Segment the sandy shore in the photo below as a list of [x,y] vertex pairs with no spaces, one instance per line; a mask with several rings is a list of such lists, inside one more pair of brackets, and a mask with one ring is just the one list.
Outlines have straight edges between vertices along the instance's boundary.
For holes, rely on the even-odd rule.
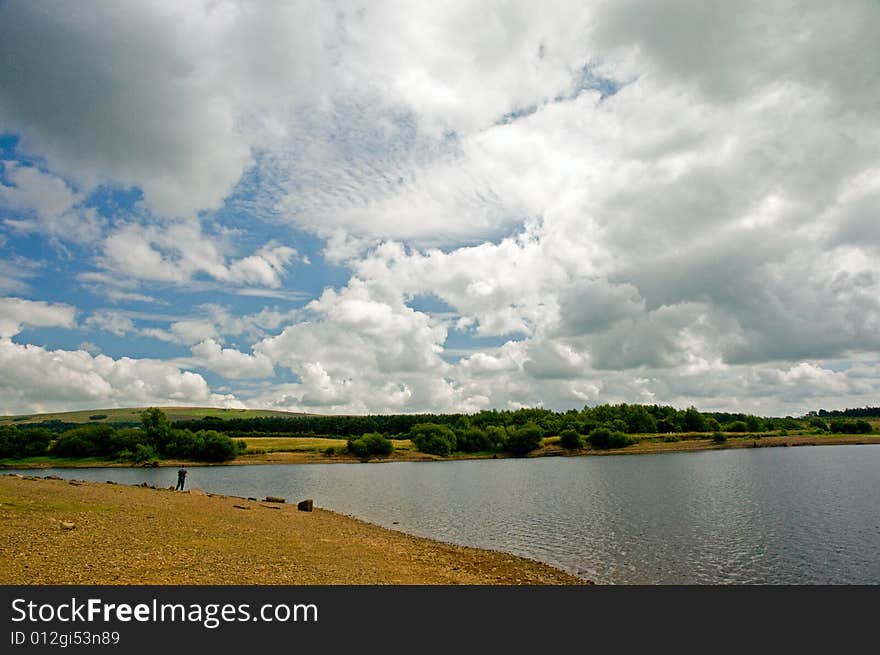
[[194,490],[186,493],[114,484],[35,479],[0,474],[0,584],[244,584],[248,585],[429,584],[584,584],[583,580],[541,563],[499,552],[450,545],[389,530],[316,507],[313,512],[297,511],[295,504],[276,504],[208,494]]

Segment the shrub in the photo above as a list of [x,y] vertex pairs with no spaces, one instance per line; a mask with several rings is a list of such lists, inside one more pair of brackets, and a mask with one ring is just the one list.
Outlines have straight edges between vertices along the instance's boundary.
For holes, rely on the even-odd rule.
[[367,433],[356,439],[348,438],[347,447],[350,452],[360,458],[365,459],[375,455],[390,455],[393,451],[393,445],[390,440],[383,435],[378,433]]
[[195,454],[195,458],[206,461],[227,461],[235,458],[238,453],[238,448],[234,441],[227,435],[211,430],[197,432],[196,434],[200,447]]
[[110,426],[103,424],[88,424],[68,431],[61,434],[52,446],[51,451],[55,455],[63,457],[76,457],[105,456],[110,453],[110,446],[115,430]]
[[156,451],[149,445],[142,443],[137,443],[135,446],[133,451],[124,451],[119,454],[119,458],[125,460],[135,463],[140,463],[157,459]]
[[637,440],[619,431],[613,431],[606,427],[600,427],[593,430],[590,434],[587,439],[593,449],[603,449],[622,448],[637,442]]
[[151,448],[155,452],[147,435],[141,429],[128,428],[118,430],[111,436],[108,451],[109,456],[127,459],[136,449],[138,445],[142,444]]
[[713,431],[721,431],[721,425],[717,419],[713,417],[706,417],[706,426],[707,430]]
[[524,455],[540,446],[543,436],[543,432],[540,427],[533,422],[529,421],[522,427],[516,430],[508,436],[505,448],[514,455]]
[[854,421],[850,421],[838,419],[831,421],[830,428],[832,433],[857,434],[868,434],[872,432],[872,426],[868,421],[861,419]]
[[740,433],[744,433],[749,431],[748,426],[745,421],[734,421],[727,424],[724,429],[727,432]]
[[96,415],[92,415],[88,416],[89,420],[95,421],[104,419],[108,418],[108,415],[104,414],[94,414]]
[[684,426],[687,431],[692,432],[704,432],[708,430],[708,425],[705,416],[692,406],[685,411],[684,418]]
[[336,449],[332,446],[328,446],[328,447],[324,449],[323,453],[327,456],[334,456],[336,453]]
[[456,444],[456,449],[462,452],[480,452],[492,449],[492,444],[486,431],[475,427],[471,427],[455,432]]
[[508,434],[506,429],[501,426],[489,425],[486,429],[487,439],[490,449],[494,452],[504,449],[507,442]]
[[717,431],[712,434],[712,441],[717,444],[723,443],[727,441],[727,437],[722,431]]
[[563,448],[570,449],[575,449],[583,447],[584,443],[583,436],[573,429],[562,430],[559,436],[560,438],[560,444]]
[[422,423],[414,425],[410,432],[410,437],[417,449],[421,452],[443,456],[449,456],[457,447],[456,435],[448,426],[432,423]]
[[0,458],[20,458],[36,456],[45,454],[53,437],[52,431],[42,428],[19,428],[15,426],[5,426],[0,429]]
[[826,432],[829,431],[828,424],[822,419],[818,417],[814,417],[809,420],[808,425],[812,428]]

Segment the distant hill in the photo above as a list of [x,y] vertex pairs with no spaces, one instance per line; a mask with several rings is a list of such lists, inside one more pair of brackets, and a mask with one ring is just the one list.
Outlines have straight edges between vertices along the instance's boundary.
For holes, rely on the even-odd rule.
[[[0,416],[0,425],[14,424],[18,425],[48,421],[58,421],[66,423],[140,423],[140,414],[147,408],[135,408],[99,409],[11,416]],[[289,418],[307,416],[314,416],[313,414],[290,412],[274,410],[234,409],[203,407],[160,407],[170,421],[198,419],[210,416],[225,419],[240,418],[273,417]]]

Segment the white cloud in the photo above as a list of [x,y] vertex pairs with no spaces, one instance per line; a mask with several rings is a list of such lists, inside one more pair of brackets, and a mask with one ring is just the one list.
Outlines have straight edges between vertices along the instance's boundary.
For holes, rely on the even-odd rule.
[[163,226],[143,225],[131,223],[121,226],[106,238],[103,245],[103,256],[99,263],[106,270],[135,280],[177,283],[188,283],[199,274],[205,274],[217,280],[235,285],[258,285],[278,288],[287,267],[298,255],[295,249],[273,243],[266,244],[254,254],[237,260],[229,257],[230,246],[204,233],[200,224],[192,222],[179,222]]
[[[266,371],[271,363],[290,368],[300,379],[251,399],[276,406],[344,411],[414,411],[626,400],[779,411],[819,402],[856,403],[877,394],[875,355],[880,349],[879,122],[878,6],[862,0],[838,5],[609,1],[585,3],[474,3],[259,6],[233,2],[157,5],[94,13],[90,4],[51,13],[19,2],[4,4],[0,51],[29,74],[0,79],[0,121],[22,134],[22,147],[45,157],[47,172],[16,168],[5,201],[53,216],[78,205],[77,190],[110,179],[144,189],[143,223],[116,224],[102,244],[95,280],[122,279],[113,289],[121,301],[136,299],[138,280],[191,285],[204,279],[283,297],[286,273],[300,255],[277,241],[245,254],[198,221],[197,210],[217,207],[240,182],[241,204],[256,216],[306,229],[326,239],[325,259],[353,270],[347,287],[324,292],[301,314],[247,319],[218,311],[155,329],[154,336],[190,345],[205,366],[229,373]],[[511,339],[448,363],[447,336],[455,328],[473,338]],[[450,320],[408,307],[425,296],[440,298],[454,313]],[[252,354],[222,345],[224,334],[259,339]],[[28,47],[41,34],[45,52]],[[840,371],[831,362],[858,362]],[[46,102],[56,92],[67,102]]]
[[58,327],[71,328],[75,326],[75,319],[76,309],[70,305],[40,301],[34,301],[11,297],[0,298],[0,338],[9,338],[16,335],[25,327]]
[[233,348],[223,348],[214,339],[208,339],[193,346],[191,350],[195,358],[194,362],[198,365],[208,369],[228,379],[264,378],[272,376],[274,372],[273,364],[269,358],[261,352],[250,355],[241,352]]
[[135,331],[133,321],[123,313],[114,311],[104,310],[95,312],[84,321],[84,325],[111,333],[117,336],[124,336]]
[[4,219],[4,223],[12,229],[23,232],[37,232],[65,240],[84,243],[90,243],[100,239],[104,222],[93,209],[81,206],[83,195],[72,190],[61,178],[41,171],[34,167],[20,165],[15,162],[3,162],[4,174],[10,181],[10,185],[0,184],[0,208],[9,211],[12,217]]
[[[0,293],[13,293],[21,295],[28,294],[31,288],[27,280],[37,276],[40,268],[40,263],[18,256],[10,256],[6,259],[0,260]],[[0,241],[0,246],[5,245]]]
[[179,369],[171,364],[154,360],[122,358],[113,359],[104,355],[94,356],[84,351],[49,350],[34,345],[19,345],[4,337],[0,342],[0,367],[5,373],[0,379],[0,412],[7,414],[58,411],[80,408],[158,405],[181,405],[242,406],[233,396],[214,394],[200,375]]

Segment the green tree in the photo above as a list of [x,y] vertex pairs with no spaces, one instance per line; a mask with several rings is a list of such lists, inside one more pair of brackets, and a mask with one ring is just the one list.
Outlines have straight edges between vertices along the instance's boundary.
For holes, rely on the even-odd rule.
[[172,426],[166,415],[158,408],[151,407],[142,412],[140,416],[143,430],[154,446],[157,451],[163,452],[172,436]]
[[708,431],[708,425],[705,416],[692,406],[685,411],[684,420],[684,426],[686,431],[691,432],[704,432]]
[[593,430],[588,437],[588,441],[593,449],[602,449],[623,448],[636,442],[636,439],[618,431],[613,431],[607,427],[600,427]]
[[560,438],[560,444],[563,448],[570,449],[575,449],[583,447],[584,443],[584,439],[582,435],[575,430],[571,429],[567,429],[562,431],[559,436]]
[[356,439],[349,438],[347,444],[348,451],[362,459],[366,459],[372,456],[385,456],[390,455],[393,451],[393,445],[391,441],[383,435],[378,433],[367,433]]
[[522,427],[516,430],[508,436],[507,442],[505,446],[508,451],[515,455],[519,456],[524,455],[538,448],[541,444],[543,436],[543,431],[536,423],[529,421]]
[[443,456],[448,456],[454,452],[457,446],[456,436],[452,429],[447,426],[434,423],[421,423],[414,426],[410,432],[410,437],[417,449],[421,452]]

